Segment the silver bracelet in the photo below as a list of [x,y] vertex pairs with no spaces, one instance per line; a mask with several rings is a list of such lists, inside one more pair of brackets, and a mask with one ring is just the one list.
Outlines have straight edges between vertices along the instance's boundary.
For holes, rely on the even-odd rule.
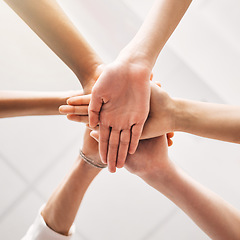
[[82,151],[81,149],[80,151],[80,155],[83,160],[89,164],[97,168],[106,168],[107,166],[107,164],[96,163],[95,161],[87,157]]

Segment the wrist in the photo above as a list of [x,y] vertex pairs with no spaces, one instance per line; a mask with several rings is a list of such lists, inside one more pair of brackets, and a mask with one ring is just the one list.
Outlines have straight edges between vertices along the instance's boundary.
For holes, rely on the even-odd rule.
[[129,45],[122,49],[117,58],[117,61],[120,61],[125,62],[129,64],[136,64],[140,65],[145,68],[146,68],[147,71],[152,72],[152,68],[154,67],[154,63],[155,63],[152,59],[147,53],[142,50],[138,50],[143,48],[139,47],[136,46],[132,47],[133,46]]
[[82,170],[80,171],[85,171],[87,173],[95,175],[99,173],[102,169],[103,168],[98,168],[90,164],[85,161],[84,160],[80,155],[79,157],[80,159],[78,168]]
[[170,97],[167,92],[164,91],[154,83],[152,83],[151,102],[151,109],[150,116],[152,115],[153,118],[156,118],[155,123],[156,121],[156,128],[159,135],[165,134],[170,132],[174,132],[178,123],[176,120],[176,115],[177,107],[176,100]]
[[90,64],[86,67],[85,68],[83,72],[81,68],[76,75],[79,80],[80,81],[85,94],[90,94],[93,87],[98,78],[99,77],[103,70],[103,63],[100,61],[95,61],[91,64]]
[[174,118],[174,131],[178,131],[185,132],[187,131],[187,126],[189,125],[190,121],[189,115],[187,112],[187,110],[186,101],[182,99],[174,99],[174,108],[173,112]]
[[147,173],[146,174],[141,176],[142,179],[148,184],[156,189],[161,192],[165,192],[166,189],[170,188],[176,177],[177,169],[175,165],[169,160],[167,164],[165,166],[163,165],[162,164],[157,167],[155,167],[155,170]]

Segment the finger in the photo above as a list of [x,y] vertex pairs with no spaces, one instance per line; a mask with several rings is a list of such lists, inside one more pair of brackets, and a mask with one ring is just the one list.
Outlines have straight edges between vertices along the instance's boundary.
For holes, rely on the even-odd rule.
[[88,114],[88,106],[73,106],[67,105],[63,105],[59,107],[59,112],[63,114],[71,114],[82,115],[87,116]]
[[117,164],[117,168],[121,168],[123,167],[126,160],[127,155],[130,142],[130,130],[122,130],[122,132],[120,134],[120,140],[118,152]]
[[99,125],[98,125],[95,127],[90,127],[89,124],[86,124],[86,127],[93,131],[99,131]]
[[96,94],[92,94],[91,100],[90,100],[88,112],[89,114],[89,124],[91,127],[95,127],[99,122],[100,111],[102,106],[102,100],[101,98],[96,96]]
[[168,138],[167,141],[168,141],[168,145],[169,147],[173,145],[173,143],[172,139]]
[[133,125],[131,131],[131,139],[130,143],[129,152],[130,154],[134,154],[137,148],[138,144],[142,131],[143,125],[137,124],[135,125]]
[[100,124],[99,127],[99,151],[101,159],[103,163],[107,164],[107,154],[109,138],[110,133],[110,129],[109,127],[102,124]]
[[78,96],[72,97],[67,100],[67,104],[72,105],[89,105],[91,97],[91,94],[87,94],[89,95]]
[[98,143],[99,141],[99,132],[97,131],[91,131],[90,134],[90,136],[96,140]]
[[172,138],[174,136],[174,132],[169,132],[171,133],[167,133],[167,137],[170,138]]
[[160,87],[161,87],[161,84],[158,82],[156,82],[156,85]]
[[107,158],[108,168],[110,172],[114,173],[116,170],[116,164],[118,151],[119,143],[120,132],[121,131],[112,129],[110,133],[110,135],[108,147],[108,153]]
[[83,116],[71,114],[69,114],[68,113],[67,118],[72,121],[84,123],[88,123],[89,121],[88,116]]

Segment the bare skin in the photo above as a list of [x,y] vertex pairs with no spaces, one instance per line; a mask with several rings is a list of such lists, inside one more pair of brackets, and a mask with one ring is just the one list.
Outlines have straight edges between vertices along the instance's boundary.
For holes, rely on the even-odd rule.
[[4,0],[26,23],[49,47],[73,72],[76,75],[84,89],[85,93],[90,93],[93,86],[97,78],[102,73],[98,71],[98,67],[102,64],[102,60],[100,58],[90,46],[70,20],[63,10],[55,0],[24,0],[20,1],[16,0]]
[[[64,12],[55,0],[24,0],[20,1],[16,0],[4,0],[26,23],[73,72],[76,75],[82,86],[84,94],[90,94],[93,86],[103,70],[103,62],[83,37]],[[99,169],[94,169],[84,162],[78,159],[71,172],[50,199],[43,211],[43,216],[49,227],[62,234],[67,234],[76,214],[76,210],[80,204],[85,191],[92,180],[98,173]],[[62,97],[53,95],[40,96],[31,92],[29,96],[23,95],[14,96],[11,101],[8,94],[3,103],[8,112],[2,113],[2,117],[13,116],[34,115],[59,114],[58,109],[59,105],[64,104],[67,96]],[[83,150],[86,155],[90,157],[99,158],[98,151],[98,144],[89,136],[90,130],[87,129],[84,139]],[[18,101],[17,107],[12,103],[13,98]],[[70,198],[75,200],[69,207]],[[72,192],[72,196],[64,193]],[[39,106],[38,100],[41,101],[41,106]],[[8,98],[7,103],[6,107],[6,98]],[[34,100],[36,97],[37,101]]]
[[[213,193],[194,181],[169,160],[167,146],[167,140],[165,136],[161,136],[156,138],[141,140],[139,145],[135,154],[128,156],[125,166],[131,173],[136,174],[171,200],[196,222],[196,224],[212,238],[221,240],[226,239],[239,239],[240,235],[239,227],[240,221],[240,212]],[[52,195],[41,213],[48,226],[56,232],[67,236],[72,225],[86,190],[94,178],[101,170],[97,169],[86,163],[79,157],[70,172]],[[98,149],[98,144],[94,139],[89,137],[89,130],[86,131],[84,138],[83,152],[90,158],[99,163],[101,162]],[[49,99],[54,100],[54,96],[58,101],[60,94],[55,93],[52,97],[48,95],[45,107],[45,112],[41,108],[39,111],[39,104],[36,100],[31,102],[32,111],[34,108],[34,103],[36,103],[36,108],[33,113],[44,113],[53,112],[53,105]],[[91,136],[98,140],[98,132],[92,132]],[[34,93],[26,94],[33,99]],[[19,114],[21,107],[16,113],[21,116],[27,113]],[[44,100],[44,94],[40,99]],[[39,101],[39,92],[37,98]],[[20,96],[18,92],[17,96]]]
[[139,176],[151,186],[166,196],[185,212],[190,217],[211,239],[220,240],[230,239],[235,240],[240,239],[240,211],[226,202],[214,193],[195,181],[185,173],[169,159],[168,154],[167,142],[165,136],[159,137],[140,141],[139,147],[134,155],[129,155],[126,162],[125,167],[130,172]]
[[[70,229],[73,223],[79,208],[84,195],[87,189],[92,181],[98,174],[101,170],[90,165],[82,160],[80,156],[79,156],[76,161],[70,172],[64,179],[51,196],[42,212],[42,215],[47,225],[54,231],[63,235],[68,235]],[[95,160],[95,162],[101,162],[100,157],[98,151],[98,143],[93,139],[89,137],[89,130],[86,130],[84,138],[84,144],[82,150],[88,157]]]
[[100,155],[103,162],[108,163],[111,172],[115,171],[116,161],[123,166],[128,151],[132,155],[136,149],[146,120],[149,112],[150,90],[149,80],[153,67],[160,52],[178,24],[188,8],[192,0],[157,0],[154,4],[143,24],[135,36],[120,53],[114,62],[107,65],[93,89],[92,96],[89,107],[89,121],[90,127],[96,127],[99,123],[100,127]]
[[0,91],[0,118],[13,117],[23,116],[46,115],[59,115],[58,109],[62,104],[66,104],[67,101],[70,97],[83,95],[83,91],[77,91],[55,92],[44,92],[22,91]]
[[[125,164],[125,168],[132,173],[140,177],[148,184],[163,194],[173,202],[187,214],[211,239],[222,240],[228,239],[237,240],[240,238],[240,231],[239,227],[240,223],[240,211],[232,206],[214,193],[198,183],[181,170],[178,166],[171,162],[168,155],[167,140],[166,136],[165,135],[158,137],[149,139],[141,140],[135,154],[127,156],[127,160]],[[99,132],[93,131],[91,135],[97,142],[99,138]]]
[[[90,106],[90,125],[96,125],[100,120],[101,132],[100,150],[101,156],[105,163],[108,158],[109,168],[113,173],[116,168],[116,160],[123,166],[127,152],[133,153],[136,149],[143,127],[148,115],[150,96],[150,89],[149,80],[153,66],[159,53],[186,11],[191,1],[189,0],[157,0],[139,31],[129,44],[124,48],[114,62],[106,66],[102,75],[100,75],[103,70],[101,67],[102,61],[88,44],[75,27],[55,0],[42,0],[40,1],[24,0],[20,2],[17,0],[4,0],[32,29],[63,61],[75,73],[82,85],[85,93],[90,93],[95,83],[96,79],[100,76],[99,80],[93,90],[93,97]],[[125,114],[123,117],[121,109],[125,108]],[[101,108],[101,115],[98,114]],[[118,160],[116,157],[118,150]],[[126,101],[128,108],[126,109]],[[102,108],[102,103],[105,103]]]
[[103,163],[108,163],[110,172],[116,172],[116,162],[122,165],[124,165],[127,153],[134,153],[136,149],[142,130],[143,125],[147,117],[149,110],[150,86],[149,81],[151,74],[151,70],[146,68],[143,64],[133,64],[129,63],[127,69],[123,63],[116,61],[106,67],[93,88],[92,97],[89,106],[89,125],[95,127],[99,122],[100,130],[100,142],[99,146],[100,154]]
[[[152,83],[151,86],[151,97],[150,112],[142,133],[141,139],[145,139],[160,136],[167,133],[177,131],[185,132],[204,137],[211,138],[236,143],[240,143],[240,106],[232,106],[220,104],[198,102],[181,99],[176,99],[172,98],[163,90]],[[88,118],[85,111],[85,116],[82,115],[82,110],[89,104],[90,96],[82,96],[70,98],[68,101],[69,106],[64,106],[60,107],[60,111],[65,114],[69,114],[68,117],[70,120],[82,122],[88,122]]]

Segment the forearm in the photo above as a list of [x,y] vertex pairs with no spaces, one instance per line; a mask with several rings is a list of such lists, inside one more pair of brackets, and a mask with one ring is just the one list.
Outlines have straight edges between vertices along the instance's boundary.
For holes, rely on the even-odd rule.
[[53,193],[42,212],[42,215],[47,225],[56,232],[64,235],[68,235],[68,233],[73,223],[83,197],[88,187],[97,174],[101,171],[100,170],[91,166],[83,161],[79,157],[75,163],[70,173],[58,187],[54,193]]
[[95,71],[97,66],[103,62],[100,59],[88,44],[75,27],[55,0],[24,0],[20,1],[16,0],[4,0],[30,27],[62,60],[76,75],[81,82],[83,87],[87,85],[88,81],[94,77]]
[[135,59],[143,61],[151,68],[153,67],[158,56],[160,52],[182,18],[189,6],[192,0],[156,0],[156,1],[136,35],[132,40],[123,50],[123,55],[135,60]]
[[200,228],[214,240],[223,240],[227,239],[236,240],[240,239],[240,212],[215,194],[198,183],[188,176],[176,166],[173,165],[163,173],[165,174],[156,174],[144,179],[146,182],[166,196],[185,212]]
[[0,118],[9,117],[25,116],[36,115],[58,115],[59,111],[58,109],[62,104],[66,104],[66,101],[69,97],[74,95],[73,92],[41,92],[9,91],[0,91]]
[[198,102],[178,99],[179,100],[175,100],[175,111],[174,115],[176,116],[175,123],[175,131],[181,131],[186,132],[205,137],[236,143],[240,143],[240,106],[232,106],[220,104]]

